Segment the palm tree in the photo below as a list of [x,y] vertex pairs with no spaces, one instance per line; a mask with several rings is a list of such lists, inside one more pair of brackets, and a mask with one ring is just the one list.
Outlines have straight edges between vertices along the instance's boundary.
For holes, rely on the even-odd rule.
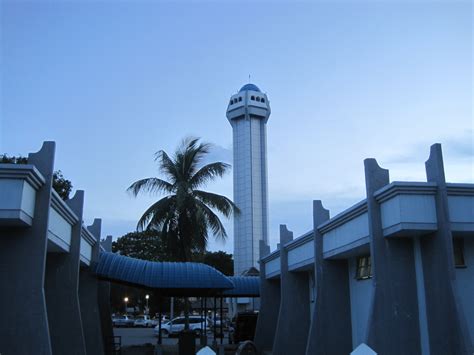
[[[158,151],[154,156],[165,179],[152,177],[139,180],[132,184],[127,190],[136,197],[140,193],[160,193],[166,195],[154,203],[144,212],[137,225],[137,230],[156,230],[160,231],[167,250],[175,256],[178,261],[191,261],[193,255],[205,252],[210,232],[218,240],[226,240],[227,234],[219,218],[214,211],[217,211],[227,218],[240,211],[231,200],[224,196],[201,190],[205,185],[216,178],[221,177],[230,169],[230,165],[222,162],[216,162],[203,165],[204,158],[208,155],[211,144],[199,142],[199,138],[185,138],[172,157],[162,150]],[[188,329],[188,303],[186,298],[185,312],[186,318],[186,329]]]

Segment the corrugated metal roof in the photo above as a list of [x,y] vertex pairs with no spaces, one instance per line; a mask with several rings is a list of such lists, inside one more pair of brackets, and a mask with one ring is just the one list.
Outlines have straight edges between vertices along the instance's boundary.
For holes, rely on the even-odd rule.
[[235,276],[233,277],[228,277],[232,282],[234,284],[234,288],[223,291],[222,295],[225,297],[260,297],[260,277],[256,276]]
[[148,288],[160,290],[166,295],[197,296],[207,294],[215,294],[227,289],[231,289],[235,286],[230,279],[217,270],[205,264],[187,262],[151,262],[124,256],[109,252],[101,252],[99,261],[94,268],[95,273],[101,278],[119,282],[138,285]]

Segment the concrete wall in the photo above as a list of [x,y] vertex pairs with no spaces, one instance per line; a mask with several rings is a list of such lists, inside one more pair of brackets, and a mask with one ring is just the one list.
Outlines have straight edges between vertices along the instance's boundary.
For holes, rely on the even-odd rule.
[[[456,274],[456,279],[455,283],[459,300],[461,304],[471,339],[474,339],[474,235],[470,235],[464,238],[464,255],[466,268],[456,268],[455,272]],[[471,350],[474,354],[474,343]]]

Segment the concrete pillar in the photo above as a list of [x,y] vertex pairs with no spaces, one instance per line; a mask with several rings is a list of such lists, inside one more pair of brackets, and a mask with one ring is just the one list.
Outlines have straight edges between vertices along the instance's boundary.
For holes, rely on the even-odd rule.
[[428,182],[437,182],[437,192],[435,197],[438,229],[432,234],[420,239],[426,299],[426,305],[429,336],[429,347],[432,354],[472,354],[474,350],[463,315],[462,308],[458,301],[454,282],[455,276],[453,249],[448,204],[448,199],[441,146],[439,143],[431,146],[429,159],[425,163]]
[[[98,290],[99,281],[89,267],[85,268],[81,268],[80,273],[79,296],[81,308],[81,314],[87,353],[89,355],[100,355],[104,354],[104,346],[102,338],[101,320],[99,311]],[[91,266],[99,261],[100,243],[101,219],[95,219],[93,224],[86,228],[96,237],[96,242],[92,248]]]
[[[256,328],[255,337],[254,341],[260,354],[264,351],[271,351],[273,345],[280,304],[280,280],[270,280],[266,279],[265,263],[260,262],[260,308]],[[262,240],[260,240],[260,259],[269,254],[270,254],[270,247]]]
[[68,200],[67,204],[78,218],[78,220],[72,228],[70,248],[69,253],[49,253],[47,257],[46,266],[46,272],[45,289],[48,313],[49,326],[51,337],[52,349],[54,354],[72,354],[85,355],[86,351],[82,326],[81,315],[78,292],[79,280],[80,249],[84,196],[84,191],[78,190],[72,199]]
[[30,355],[30,354],[47,355],[52,354],[48,323],[44,287],[49,212],[51,196],[54,162],[55,142],[44,142],[42,148],[36,153],[29,154],[28,163],[34,165],[45,179],[45,184],[36,192],[35,213],[32,226],[24,228],[8,228],[0,230],[0,280],[1,284],[0,301],[2,308],[0,324],[0,353],[7,354]]
[[348,275],[348,267],[347,260],[325,260],[323,256],[323,238],[320,232],[318,231],[317,226],[329,219],[329,211],[323,207],[321,201],[313,201],[313,212],[315,247],[315,275],[316,299],[308,339],[306,351],[306,355],[327,354],[349,354],[352,349],[350,295]]
[[374,198],[374,192],[389,183],[389,171],[379,167],[375,159],[364,160],[369,223],[370,245],[373,279],[373,293],[367,333],[367,344],[378,353],[386,355],[411,354],[419,354],[421,350],[418,320],[416,277],[414,259],[413,242],[411,238],[387,238],[383,236],[380,206]]
[[310,323],[309,298],[309,284],[307,272],[290,272],[288,269],[288,252],[285,247],[285,244],[293,239],[293,233],[287,230],[286,225],[280,225],[280,243],[281,279],[281,299],[278,320],[273,347],[272,355],[283,355],[292,354],[296,355],[305,354]]
[[[110,282],[101,280],[99,282],[98,294],[99,300],[99,309],[101,321],[101,326],[103,341],[105,348],[105,352],[108,353],[107,347],[110,347],[112,341],[113,333],[113,329],[111,317],[110,300]],[[112,251],[112,236],[108,235],[106,239],[101,242],[101,244],[105,251],[110,252]]]

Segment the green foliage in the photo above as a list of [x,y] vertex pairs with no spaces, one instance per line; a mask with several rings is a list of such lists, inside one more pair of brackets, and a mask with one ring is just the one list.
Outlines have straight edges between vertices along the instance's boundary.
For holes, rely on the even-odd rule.
[[[53,173],[53,188],[63,200],[67,200],[72,190],[72,184],[70,180],[65,179],[60,170],[58,170]],[[0,155],[0,163],[13,164],[28,164],[28,160],[26,157],[18,156],[17,157],[13,156],[9,156],[6,154],[2,154],[4,155]]]
[[53,173],[53,188],[63,200],[65,200],[69,199],[69,196],[72,190],[72,182],[63,177],[61,170],[58,170]]
[[232,276],[234,272],[232,254],[229,254],[223,251],[211,252],[207,251],[204,255],[202,262],[213,267],[221,272],[225,275]]
[[11,157],[6,154],[4,154],[0,156],[0,163],[11,164],[27,164],[27,159],[26,157],[18,156],[19,157],[11,156]]
[[150,261],[174,261],[171,256],[166,252],[166,248],[159,232],[150,230],[151,231],[131,232],[126,234],[112,243],[112,251],[120,253],[122,255]]

